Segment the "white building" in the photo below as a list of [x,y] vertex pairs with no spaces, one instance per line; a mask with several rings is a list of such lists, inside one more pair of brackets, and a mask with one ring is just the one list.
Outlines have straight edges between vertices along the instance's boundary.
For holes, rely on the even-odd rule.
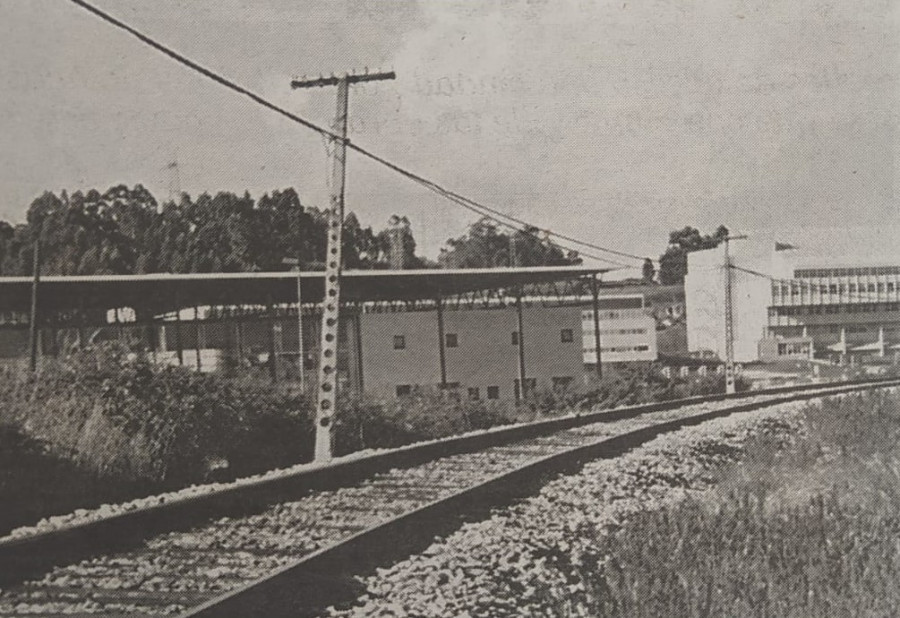
[[[774,251],[774,241],[746,239],[730,242],[729,248],[732,264],[737,267],[731,270],[732,282],[734,345],[735,362],[748,362],[758,359],[758,343],[767,324],[766,308],[771,297],[769,276],[790,276],[780,252]],[[687,340],[689,353],[712,354],[725,359],[725,244],[713,249],[688,253],[688,271],[685,280],[685,293]]]
[[[643,294],[616,296],[603,296],[599,298],[599,319],[601,346],[601,359],[603,363],[638,362],[651,362],[657,359],[656,320],[646,311]],[[585,365],[596,366],[596,342],[593,309],[583,309],[581,313],[583,361]]]
[[[817,359],[840,363],[890,357],[900,350],[900,266],[858,258],[823,257],[776,242],[770,236],[731,242],[734,343],[736,361],[788,359]],[[725,309],[724,246],[689,254],[685,284],[688,348],[691,353],[709,352],[725,358]]]

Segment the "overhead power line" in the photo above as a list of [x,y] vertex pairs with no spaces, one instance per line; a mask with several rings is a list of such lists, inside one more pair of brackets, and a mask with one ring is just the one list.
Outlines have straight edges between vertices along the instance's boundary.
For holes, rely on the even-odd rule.
[[[108,23],[132,35],[145,44],[166,56],[226,88],[247,97],[256,103],[304,127],[332,140],[344,143],[346,147],[423,186],[443,197],[465,208],[496,221],[502,225],[517,229],[511,222],[530,228],[541,229],[537,226],[465,197],[357,145],[346,138],[291,112],[216,72],[203,66],[108,13],[83,0],[70,0],[71,2]],[[559,239],[608,254],[639,260],[651,259],[645,257],[601,246],[550,230],[542,230]],[[620,262],[578,251],[580,255],[624,267],[629,267]],[[557,243],[549,243],[560,248],[567,248]]]

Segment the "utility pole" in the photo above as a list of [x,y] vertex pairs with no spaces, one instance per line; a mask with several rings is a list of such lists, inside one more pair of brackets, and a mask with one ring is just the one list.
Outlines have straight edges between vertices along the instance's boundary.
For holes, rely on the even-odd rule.
[[363,74],[349,74],[311,79],[292,80],[291,85],[294,89],[316,87],[337,86],[336,116],[333,131],[335,135],[332,174],[332,192],[328,218],[328,234],[325,279],[325,294],[323,302],[321,351],[320,352],[316,423],[315,461],[329,461],[332,457],[332,439],[333,417],[336,408],[338,339],[340,312],[340,287],[342,234],[344,211],[349,86],[356,83],[395,79],[395,72],[371,73],[367,71]]
[[748,238],[743,235],[735,236],[728,235],[724,239],[725,299],[725,335],[726,353],[725,376],[725,386],[726,394],[735,394],[734,338],[733,325],[732,273],[732,267],[729,249],[729,241]]

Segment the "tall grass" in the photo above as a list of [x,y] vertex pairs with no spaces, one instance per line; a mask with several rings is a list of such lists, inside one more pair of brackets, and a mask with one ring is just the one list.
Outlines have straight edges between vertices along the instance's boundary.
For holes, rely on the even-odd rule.
[[616,535],[598,534],[589,560],[570,574],[581,583],[583,605],[592,616],[890,616],[900,613],[900,444],[900,397],[882,392],[830,400],[805,409],[807,433],[783,453],[776,453],[765,439],[749,447],[748,461],[724,472],[721,485],[711,496],[636,515]]
[[174,367],[155,365],[143,355],[132,354],[125,348],[114,346],[82,351],[62,359],[46,361],[37,374],[7,370],[0,380],[0,423],[17,427],[25,434],[46,444],[52,454],[67,458],[101,476],[171,485],[204,479],[214,460],[227,461],[234,474],[248,473],[308,458],[312,450],[310,411],[305,399],[296,393],[254,380],[240,381]]
[[867,506],[844,504],[836,495],[816,497],[804,505],[781,509],[776,513],[767,512],[759,501],[749,496],[732,497],[712,511],[695,502],[659,512],[641,514],[628,524],[626,533],[599,542],[599,553],[609,557],[587,575],[589,606],[594,616],[894,616],[900,606],[900,587],[896,586],[900,567],[900,515],[894,505]]

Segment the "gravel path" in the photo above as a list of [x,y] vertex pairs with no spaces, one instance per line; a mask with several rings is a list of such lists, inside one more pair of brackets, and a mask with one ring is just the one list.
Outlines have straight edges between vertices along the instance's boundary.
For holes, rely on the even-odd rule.
[[351,607],[326,611],[328,616],[587,616],[582,600],[583,586],[570,568],[594,557],[595,538],[616,529],[633,512],[661,507],[710,488],[717,470],[740,457],[744,443],[752,436],[767,434],[786,440],[802,430],[799,412],[805,404],[794,403],[719,419],[664,435],[618,458],[588,463],[580,473],[552,480],[536,495],[511,508],[497,511],[487,520],[466,525],[446,539],[437,541],[427,550],[363,580],[368,592]]

